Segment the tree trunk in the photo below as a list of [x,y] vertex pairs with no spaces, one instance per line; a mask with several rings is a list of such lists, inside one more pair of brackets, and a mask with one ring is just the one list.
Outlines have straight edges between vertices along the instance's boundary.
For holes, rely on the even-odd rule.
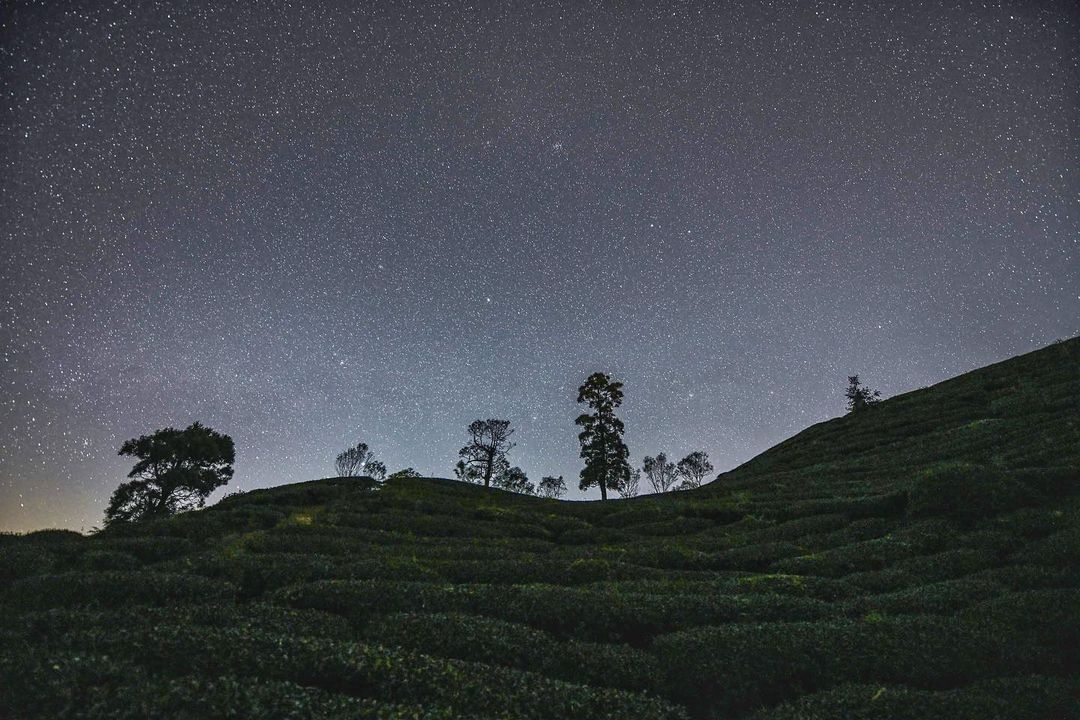
[[607,499],[607,493],[606,484],[602,479],[599,483],[600,488],[602,497],[602,501]]

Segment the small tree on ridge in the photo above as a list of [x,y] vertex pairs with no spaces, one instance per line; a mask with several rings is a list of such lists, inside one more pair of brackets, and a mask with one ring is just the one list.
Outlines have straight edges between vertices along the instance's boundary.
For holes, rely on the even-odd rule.
[[183,430],[168,428],[124,442],[118,455],[137,457],[138,461],[128,475],[129,481],[121,484],[114,492],[105,512],[105,525],[120,522],[134,522],[166,517],[179,512],[202,507],[208,494],[232,478],[235,455],[233,442],[230,437],[195,422]]
[[467,429],[470,437],[469,443],[458,452],[462,459],[459,464],[464,466],[463,473],[470,477],[482,478],[485,487],[490,487],[492,479],[499,467],[500,463],[506,461],[506,455],[515,445],[508,440],[514,431],[509,420],[489,419],[473,421]]
[[683,480],[678,489],[690,489],[700,487],[706,477],[714,471],[714,467],[710,462],[706,453],[702,451],[694,451],[678,462],[676,468],[677,473]]
[[675,463],[668,461],[665,453],[659,453],[654,457],[646,456],[643,461],[642,471],[648,480],[654,492],[658,494],[666,492],[670,490],[678,478],[677,469]]
[[849,412],[854,412],[863,410],[880,401],[881,393],[863,386],[858,375],[853,375],[848,378],[849,385],[845,393],[847,404],[847,408]]

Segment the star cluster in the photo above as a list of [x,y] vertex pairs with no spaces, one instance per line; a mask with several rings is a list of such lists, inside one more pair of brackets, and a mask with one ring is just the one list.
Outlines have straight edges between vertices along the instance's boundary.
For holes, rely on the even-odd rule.
[[125,438],[198,420],[235,437],[238,473],[228,489],[249,489],[329,475],[335,452],[362,439],[393,469],[447,476],[474,418],[506,417],[518,428],[511,458],[533,477],[560,473],[577,487],[576,388],[590,372],[604,369],[625,382],[624,416],[632,457],[703,449],[725,471],[807,425],[842,412],[845,375],[856,373],[891,396],[1080,332],[1080,13],[1072,2],[859,3],[830,1],[597,3],[15,2],[0,11],[0,529],[91,528],[128,467],[115,453]]

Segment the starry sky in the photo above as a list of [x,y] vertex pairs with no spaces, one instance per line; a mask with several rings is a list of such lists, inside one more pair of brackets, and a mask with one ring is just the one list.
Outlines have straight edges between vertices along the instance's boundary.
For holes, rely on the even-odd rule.
[[595,369],[625,381],[624,419],[632,458],[706,450],[718,470],[729,469],[813,423],[842,413],[846,375],[856,373],[888,397],[1080,333],[1080,9],[1072,2],[651,2],[365,3],[35,2],[7,0],[0,13],[0,530],[98,526],[109,495],[131,466],[115,452],[127,437],[198,420],[236,439],[236,474],[229,491],[330,476],[335,452],[362,439],[390,466],[448,477],[471,419],[504,416],[517,427],[511,459],[532,477],[563,474],[577,499],[576,387]]

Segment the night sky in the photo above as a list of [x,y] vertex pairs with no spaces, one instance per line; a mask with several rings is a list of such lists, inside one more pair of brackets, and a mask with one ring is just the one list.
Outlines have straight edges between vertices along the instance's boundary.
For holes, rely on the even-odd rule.
[[889,397],[1080,333],[1080,9],[1072,2],[939,3],[897,2],[392,4],[373,3],[74,3],[2,2],[0,164],[0,529],[91,528],[132,463],[115,455],[123,439],[198,419],[237,441],[236,476],[227,491],[331,476],[335,452],[362,439],[390,466],[448,477],[471,419],[504,416],[518,427],[510,459],[533,478],[562,473],[577,499],[576,387],[594,370],[625,381],[624,417],[632,459],[702,449],[725,471],[810,424],[842,413],[846,375],[855,373]]

